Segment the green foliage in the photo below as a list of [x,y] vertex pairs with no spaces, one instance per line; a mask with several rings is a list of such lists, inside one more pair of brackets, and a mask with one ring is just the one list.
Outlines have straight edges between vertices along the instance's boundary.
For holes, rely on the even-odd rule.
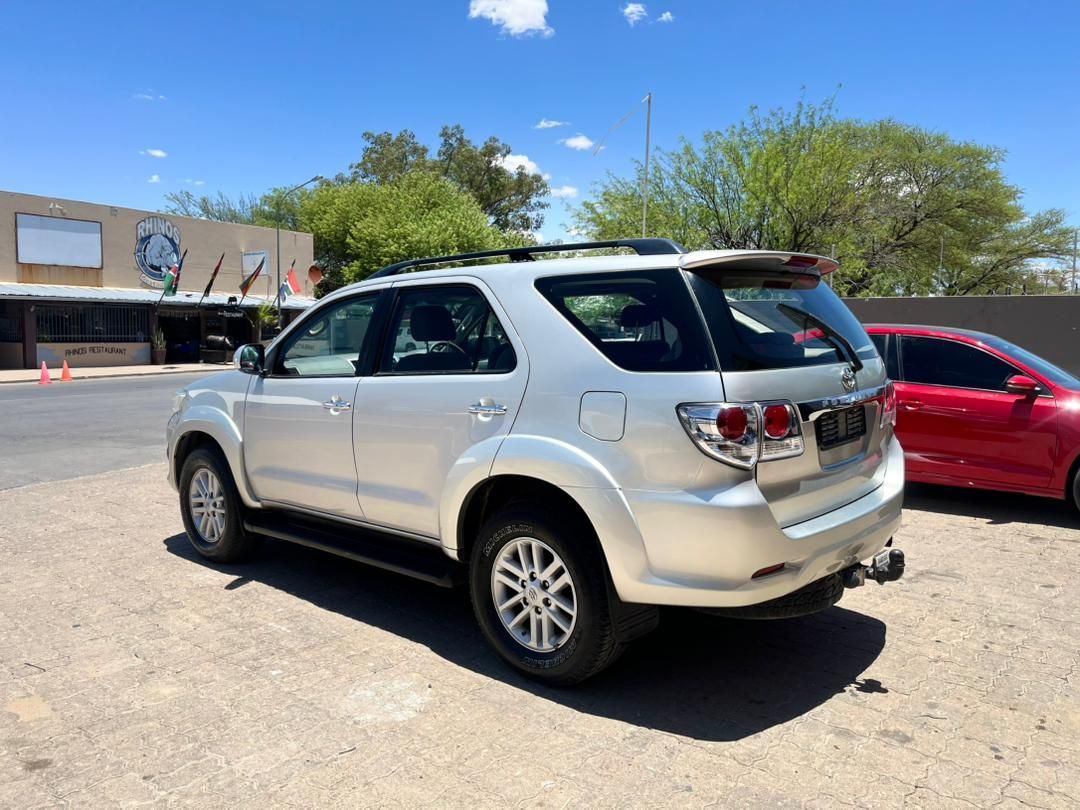
[[256,210],[260,204],[255,195],[242,195],[234,201],[220,192],[215,198],[205,195],[197,197],[189,190],[165,193],[167,203],[164,213],[216,221],[250,224],[255,224]]
[[397,134],[365,132],[363,136],[366,144],[361,160],[351,166],[353,181],[381,184],[391,183],[414,171],[427,171],[444,177],[472,196],[496,228],[506,232],[529,232],[539,229],[543,222],[543,212],[549,205],[543,200],[549,191],[547,182],[540,174],[527,172],[524,168],[507,169],[503,162],[511,153],[511,146],[491,136],[479,147],[468,139],[461,125],[443,126],[440,132],[440,145],[435,157],[431,158],[427,147],[419,143],[411,131],[403,130]]
[[492,226],[475,200],[448,180],[426,171],[412,171],[387,184],[357,183],[324,185],[305,197],[300,209],[300,226],[314,235],[323,268],[342,282],[361,280],[380,267],[405,259],[507,246],[507,237]]
[[[746,120],[721,132],[706,132],[698,146],[685,141],[672,152],[659,151],[650,173],[649,230],[652,235],[671,237],[693,248],[760,248],[810,252],[835,256],[843,267],[833,280],[839,292],[858,295],[967,294],[1001,291],[1022,284],[1031,258],[1063,256],[1070,239],[1061,210],[1028,213],[1021,207],[1021,190],[1007,183],[1000,168],[1005,154],[994,148],[953,141],[947,136],[889,120],[867,123],[835,118],[831,100],[819,106],[800,103],[793,112],[774,111],[764,115],[752,108]],[[609,177],[575,213],[577,226],[592,237],[606,239],[640,232],[641,166],[635,178]]]

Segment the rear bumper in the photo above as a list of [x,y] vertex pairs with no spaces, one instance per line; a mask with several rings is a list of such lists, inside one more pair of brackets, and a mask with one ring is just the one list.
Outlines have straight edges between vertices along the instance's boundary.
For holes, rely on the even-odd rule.
[[[855,501],[813,519],[781,529],[753,480],[714,493],[625,491],[619,499],[629,511],[628,521],[607,518],[595,521],[619,598],[629,602],[700,607],[742,607],[778,598],[877,554],[900,526],[904,479],[904,458],[898,441],[890,441],[883,485]],[[597,515],[589,501],[611,514],[612,497],[597,490],[577,490],[572,492],[590,515]],[[783,570],[754,580],[754,572],[784,562]],[[631,531],[640,539],[640,552],[626,537]]]

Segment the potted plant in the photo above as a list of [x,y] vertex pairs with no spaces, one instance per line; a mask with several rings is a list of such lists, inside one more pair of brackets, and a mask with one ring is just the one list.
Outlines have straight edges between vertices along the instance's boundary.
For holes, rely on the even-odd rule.
[[277,309],[272,302],[263,302],[251,314],[251,318],[256,328],[257,338],[260,342],[275,337],[279,330],[279,318]]
[[152,364],[161,365],[165,363],[167,346],[166,336],[159,327],[153,331],[151,342],[152,348]]

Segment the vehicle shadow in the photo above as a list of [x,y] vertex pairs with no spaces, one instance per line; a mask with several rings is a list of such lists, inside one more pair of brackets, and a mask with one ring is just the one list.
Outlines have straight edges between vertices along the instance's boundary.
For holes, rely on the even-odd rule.
[[1070,502],[1034,496],[986,490],[969,489],[910,482],[905,487],[905,508],[951,515],[962,515],[985,519],[992,525],[1004,525],[1014,523],[1030,523],[1072,529],[1080,528],[1080,515]]
[[451,591],[300,546],[268,540],[255,560],[241,565],[218,565],[199,558],[183,533],[163,540],[167,551],[191,562],[237,575],[224,589],[233,590],[253,581],[273,587],[325,609],[422,644],[447,661],[585,713],[703,740],[734,741],[796,718],[845,690],[873,693],[888,692],[887,685],[859,677],[875,661],[885,644],[886,626],[879,620],[838,607],[811,617],[774,622],[723,620],[690,610],[667,610],[658,631],[635,642],[615,666],[586,683],[571,689],[553,689],[528,680],[504,665],[483,639],[463,588]]

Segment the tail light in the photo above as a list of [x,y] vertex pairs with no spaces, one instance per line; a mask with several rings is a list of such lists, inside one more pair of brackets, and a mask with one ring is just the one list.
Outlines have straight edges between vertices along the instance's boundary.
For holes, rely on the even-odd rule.
[[680,420],[688,434],[701,451],[713,458],[743,469],[752,469],[758,462],[795,456],[802,453],[804,448],[798,412],[790,402],[772,402],[768,403],[695,403],[679,405],[677,410]]
[[895,427],[897,419],[897,398],[894,384],[890,379],[886,382],[880,425],[881,429],[887,426]]

